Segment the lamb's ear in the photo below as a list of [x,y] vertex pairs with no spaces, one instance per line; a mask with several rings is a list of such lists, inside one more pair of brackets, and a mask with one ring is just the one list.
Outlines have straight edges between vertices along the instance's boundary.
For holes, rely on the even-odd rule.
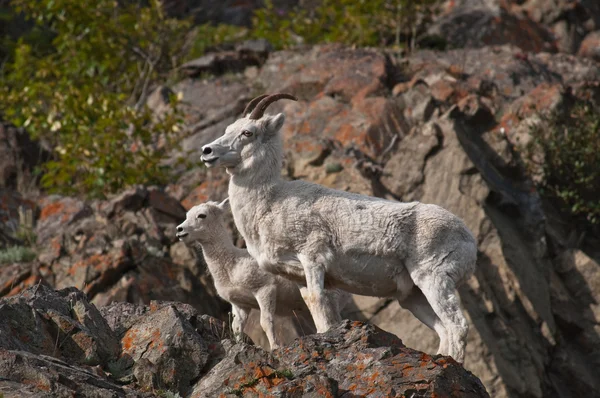
[[282,127],[285,120],[285,116],[282,112],[278,114],[273,116],[270,116],[266,121],[266,127],[267,132],[273,134],[279,131]]
[[223,210],[229,210],[230,208],[229,198],[227,198],[222,201],[222,202],[218,204],[218,207],[222,209]]

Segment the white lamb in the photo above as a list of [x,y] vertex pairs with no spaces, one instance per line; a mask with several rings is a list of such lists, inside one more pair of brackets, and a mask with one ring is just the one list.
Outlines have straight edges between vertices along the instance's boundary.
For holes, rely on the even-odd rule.
[[289,94],[275,94],[254,99],[247,107],[254,109],[227,127],[223,136],[203,148],[202,160],[209,167],[225,167],[230,175],[229,196],[236,225],[245,240],[250,254],[257,259],[261,268],[306,285],[305,299],[319,332],[327,331],[336,321],[326,311],[329,299],[324,293],[324,287],[335,287],[360,295],[393,297],[425,324],[436,331],[440,338],[438,353],[449,355],[463,363],[468,326],[454,288],[473,273],[477,256],[477,242],[461,219],[439,206],[415,202],[402,203],[331,189],[304,181],[285,181],[280,176],[283,153],[280,131],[285,119],[283,114],[262,116],[269,104],[280,99],[297,99]]
[[[221,203],[209,202],[192,207],[186,214],[186,220],[177,227],[177,236],[180,240],[189,244],[199,244],[219,296],[231,303],[233,316],[232,328],[236,337],[241,335],[251,309],[260,309],[260,323],[267,336],[271,349],[282,345],[274,332],[274,315],[290,315],[294,312],[300,317],[309,317],[310,313],[304,302],[297,284],[262,270],[246,250],[235,247],[224,222],[223,213],[229,207],[227,199]],[[337,290],[331,290],[326,293],[332,305],[328,310],[336,321],[341,321],[340,310],[350,299],[350,294]]]

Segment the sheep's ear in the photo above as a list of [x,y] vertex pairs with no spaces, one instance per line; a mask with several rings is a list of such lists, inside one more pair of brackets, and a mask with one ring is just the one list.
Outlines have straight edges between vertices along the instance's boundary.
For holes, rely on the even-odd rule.
[[218,204],[218,207],[222,209],[223,210],[229,210],[230,208],[229,198],[227,198],[222,201],[222,202]]
[[285,120],[285,116],[283,113],[279,113],[279,114],[272,116],[269,117],[266,121],[267,132],[273,134],[277,133],[282,127]]

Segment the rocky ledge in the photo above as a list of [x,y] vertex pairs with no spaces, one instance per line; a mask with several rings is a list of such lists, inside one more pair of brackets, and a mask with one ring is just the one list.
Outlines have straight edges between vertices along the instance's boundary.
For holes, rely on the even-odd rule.
[[25,290],[21,294],[0,300],[0,362],[0,395],[4,397],[150,397],[155,396],[226,397],[230,396],[333,397],[488,397],[486,390],[478,379],[449,357],[428,355],[404,346],[399,338],[374,326],[360,322],[344,321],[328,333],[303,337],[284,347],[270,352],[246,343],[234,343],[227,324],[207,315],[201,315],[189,305],[173,302],[152,302],[147,306],[124,303],[114,303],[99,309],[88,301],[85,294],[75,288],[55,290],[39,284]]

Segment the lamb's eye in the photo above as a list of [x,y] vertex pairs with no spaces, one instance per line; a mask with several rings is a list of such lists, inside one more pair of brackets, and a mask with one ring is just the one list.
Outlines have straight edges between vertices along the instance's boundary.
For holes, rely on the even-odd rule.
[[197,217],[198,219],[202,219],[206,218],[206,214],[198,214]]
[[247,130],[243,130],[242,132],[242,136],[243,135],[247,137],[251,137],[253,134],[253,132]]

